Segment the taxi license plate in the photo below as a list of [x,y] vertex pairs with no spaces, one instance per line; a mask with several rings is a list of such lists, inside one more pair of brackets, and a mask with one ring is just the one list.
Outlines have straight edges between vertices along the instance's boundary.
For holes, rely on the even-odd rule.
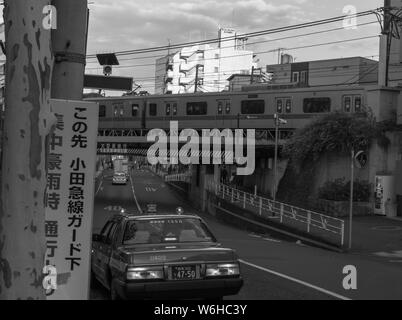
[[171,279],[174,280],[192,280],[197,279],[199,278],[199,274],[198,269],[196,265],[191,265],[189,266],[172,266],[171,269]]

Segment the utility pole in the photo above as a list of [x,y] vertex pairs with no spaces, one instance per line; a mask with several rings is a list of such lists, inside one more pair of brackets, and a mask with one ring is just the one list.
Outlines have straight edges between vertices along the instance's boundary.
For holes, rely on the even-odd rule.
[[196,65],[196,69],[195,84],[194,93],[197,93],[198,89],[199,79],[199,67],[202,65],[198,64]]
[[45,215],[44,198],[46,186],[46,138],[55,122],[55,118],[51,111],[50,101],[53,60],[50,43],[51,39],[51,31],[44,22],[46,18],[42,11],[49,5],[49,0],[5,0],[4,13],[7,63],[6,61],[5,127],[3,147],[3,162],[1,182],[0,217],[0,299],[45,299],[42,278],[46,247],[45,232]]
[[277,114],[274,115],[275,125],[275,146],[274,165],[274,174],[273,193],[273,200],[276,201],[277,185],[277,170],[278,154],[279,134],[279,115]]
[[384,0],[384,29],[382,34],[386,36],[386,61],[385,82],[385,86],[388,86],[389,82],[389,74],[390,54],[392,41],[391,26],[392,17],[391,14],[391,0]]
[[352,247],[352,222],[353,216],[354,188],[354,170],[355,164],[354,166],[355,156],[355,152],[352,146],[351,155],[351,173],[350,192],[350,199],[349,218],[349,249],[353,248]]
[[52,47],[55,57],[55,62],[52,83],[52,98],[71,100],[82,100],[83,93],[84,77],[86,58],[88,23],[88,0],[52,0],[52,5],[57,8],[59,14],[58,17],[57,29],[52,31]]

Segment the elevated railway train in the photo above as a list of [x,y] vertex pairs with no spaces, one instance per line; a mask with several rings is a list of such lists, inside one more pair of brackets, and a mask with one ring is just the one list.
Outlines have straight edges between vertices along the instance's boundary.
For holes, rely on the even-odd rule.
[[274,114],[278,113],[280,117],[287,120],[286,124],[281,125],[281,130],[293,130],[303,127],[315,117],[337,110],[358,113],[363,112],[367,106],[367,93],[364,87],[352,86],[315,87],[282,89],[259,90],[246,92],[197,93],[193,94],[136,96],[101,98],[85,99],[99,103],[99,130],[138,130],[145,131],[155,128],[169,130],[170,121],[178,121],[180,129],[190,128],[195,129],[257,129],[269,130],[274,128]]

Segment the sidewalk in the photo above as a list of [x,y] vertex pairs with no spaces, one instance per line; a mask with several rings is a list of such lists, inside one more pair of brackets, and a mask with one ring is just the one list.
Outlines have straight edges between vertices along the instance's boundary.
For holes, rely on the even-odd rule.
[[[352,248],[351,253],[367,255],[388,260],[394,262],[402,262],[402,220],[376,216],[370,216],[368,217],[354,217],[352,227]],[[346,239],[345,243],[349,245],[349,219],[345,219],[346,231]]]

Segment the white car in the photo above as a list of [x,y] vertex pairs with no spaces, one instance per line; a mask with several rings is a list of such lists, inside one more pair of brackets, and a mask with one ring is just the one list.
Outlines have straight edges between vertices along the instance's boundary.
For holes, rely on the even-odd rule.
[[127,175],[123,172],[118,172],[113,175],[113,182],[112,180],[113,185],[118,184],[122,185],[126,185],[127,183]]

